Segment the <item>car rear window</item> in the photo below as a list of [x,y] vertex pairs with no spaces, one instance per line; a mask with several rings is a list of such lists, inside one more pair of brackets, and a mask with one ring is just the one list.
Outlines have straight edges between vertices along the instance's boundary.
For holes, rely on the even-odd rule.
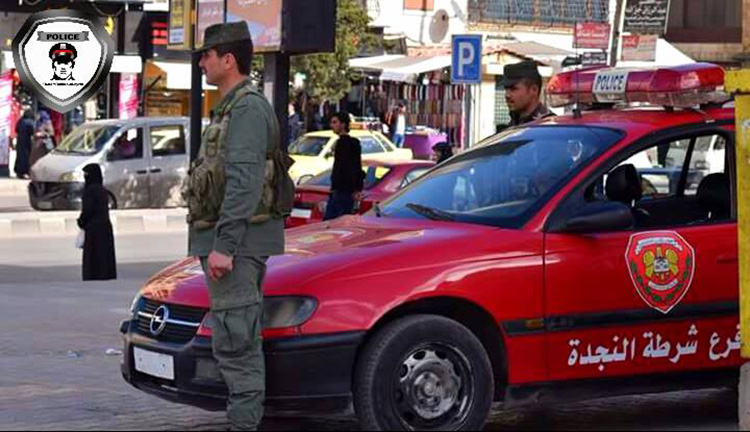
[[329,140],[329,138],[325,137],[303,136],[290,145],[289,150],[289,154],[293,155],[308,156],[317,156],[322,152]]

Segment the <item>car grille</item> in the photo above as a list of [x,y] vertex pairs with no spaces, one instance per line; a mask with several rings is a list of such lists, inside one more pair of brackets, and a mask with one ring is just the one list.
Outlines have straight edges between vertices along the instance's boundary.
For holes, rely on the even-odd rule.
[[64,193],[64,189],[61,184],[57,183],[41,182],[32,182],[30,188],[30,189],[35,197],[43,197],[47,195],[56,194],[60,194]]
[[[137,327],[138,334],[139,333],[161,341],[176,343],[186,343],[193,339],[208,309],[196,308],[178,305],[168,304],[161,303],[150,299],[144,299],[138,312]],[[169,317],[166,325],[163,331],[159,335],[155,336],[150,331],[151,318],[161,305],[165,305],[169,311]]]

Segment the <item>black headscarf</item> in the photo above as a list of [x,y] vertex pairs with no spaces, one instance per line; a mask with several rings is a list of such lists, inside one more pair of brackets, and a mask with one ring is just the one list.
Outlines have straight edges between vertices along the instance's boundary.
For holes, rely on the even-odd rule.
[[101,169],[99,165],[94,163],[95,164],[90,164],[84,167],[83,169],[85,177],[86,187],[94,185],[103,185],[103,177]]
[[433,146],[433,151],[438,151],[440,155],[437,161],[438,165],[439,164],[448,159],[452,157],[453,155],[452,147],[446,142],[439,142]]

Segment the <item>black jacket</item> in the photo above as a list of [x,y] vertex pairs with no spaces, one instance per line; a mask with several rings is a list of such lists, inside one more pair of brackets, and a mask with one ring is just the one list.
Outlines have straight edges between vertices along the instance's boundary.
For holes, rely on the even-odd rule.
[[351,193],[362,191],[364,186],[364,179],[365,175],[362,169],[361,152],[361,146],[359,140],[348,135],[343,135],[338,140],[335,146],[334,163],[331,180],[331,190],[336,192]]

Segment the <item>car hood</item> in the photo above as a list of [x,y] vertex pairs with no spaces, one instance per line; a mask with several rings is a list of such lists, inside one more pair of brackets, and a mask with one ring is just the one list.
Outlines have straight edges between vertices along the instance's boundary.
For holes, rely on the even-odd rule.
[[55,153],[54,152],[45,156],[35,163],[31,170],[31,177],[33,181],[44,182],[58,182],[62,174],[74,171],[94,161],[95,156],[87,155],[71,155]]
[[[269,259],[264,291],[265,295],[315,295],[316,290],[329,284],[350,280],[359,286],[364,279],[409,271],[415,268],[442,267],[458,262],[466,263],[475,260],[514,258],[538,254],[527,242],[529,233],[475,225],[417,220],[355,216],[347,216],[332,222],[327,222],[286,230],[286,254]],[[187,259],[158,273],[141,292],[147,297],[172,303],[205,308],[209,303],[205,280],[198,259]],[[488,245],[485,239],[489,232],[503,237],[502,247]]]

